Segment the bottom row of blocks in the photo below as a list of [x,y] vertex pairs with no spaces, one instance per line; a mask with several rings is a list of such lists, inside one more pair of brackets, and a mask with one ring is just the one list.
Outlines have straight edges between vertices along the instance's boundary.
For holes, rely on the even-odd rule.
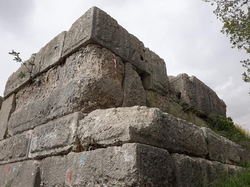
[[118,147],[118,146],[77,153],[69,153],[69,155],[48,157],[41,160],[31,160],[2,165],[0,165],[0,186],[9,187],[45,187],[58,186],[62,187],[77,186],[87,186],[85,187],[101,186],[105,187],[116,186],[132,187],[139,186],[165,187],[170,186],[184,187],[191,186],[201,186],[214,180],[220,174],[224,172],[229,172],[234,175],[243,168],[239,167],[210,161],[200,158],[191,157],[181,154],[171,154],[166,150],[146,145],[134,143],[129,143]]

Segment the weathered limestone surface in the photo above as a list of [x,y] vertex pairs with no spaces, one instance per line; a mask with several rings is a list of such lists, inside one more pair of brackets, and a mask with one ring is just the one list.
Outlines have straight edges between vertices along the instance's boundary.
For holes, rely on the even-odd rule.
[[0,165],[0,186],[3,187],[36,187],[40,186],[40,176],[37,161],[34,161],[30,160],[32,161],[27,161],[9,164],[4,165]]
[[175,174],[176,178],[174,186],[179,187],[184,187],[207,186],[205,185],[212,182],[215,180],[221,175],[225,172],[226,174],[226,172],[230,174],[235,175],[240,171],[242,170],[242,168],[236,166],[224,164],[217,162],[212,162],[202,158],[189,157],[189,156],[178,154],[171,154],[172,157],[175,165]]
[[40,50],[36,55],[35,62],[34,60],[35,66],[35,70],[34,72],[35,74],[43,72],[47,70],[58,63],[59,63],[62,55],[62,51],[64,42],[65,34],[66,36],[66,31],[64,31],[54,38],[46,45],[42,48]]
[[123,107],[129,107],[137,105],[144,106],[146,105],[146,94],[142,84],[141,78],[136,71],[133,65],[129,63],[125,63],[125,71],[123,84],[124,94]]
[[181,74],[175,77],[170,77],[170,85],[174,87],[175,91],[180,93],[180,99],[187,104],[199,110],[205,114],[206,115],[220,115],[224,117],[226,117],[226,106],[224,102],[217,95],[214,91],[194,76],[190,77],[186,74]]
[[140,144],[125,144],[120,147],[109,147],[109,148],[79,153],[71,153],[65,157],[52,157],[42,160],[41,165],[41,182],[43,187],[58,186],[82,186],[91,187],[96,185],[113,187],[122,186],[126,187],[133,186],[146,186],[153,187],[172,186],[173,180],[173,163],[170,154],[165,150]]
[[116,57],[117,65],[117,73],[115,71],[113,54],[108,50],[104,48],[99,48],[95,45],[89,45],[84,47],[78,52],[70,56],[66,61],[64,65],[56,67],[41,75],[39,85],[35,82],[25,87],[16,94],[16,103],[17,107],[15,111],[11,116],[8,124],[10,134],[12,135],[48,122],[53,119],[63,116],[76,111],[89,112],[98,108],[108,108],[122,106],[123,98],[123,93],[122,84],[124,72],[124,66],[122,60],[118,57]]
[[0,140],[4,139],[5,137],[6,139],[8,128],[8,121],[10,116],[15,109],[15,94],[12,94],[12,95],[8,97],[8,98],[3,101],[2,107],[0,111]]
[[143,43],[134,36],[130,34],[122,27],[118,24],[116,20],[111,17],[106,13],[96,7],[93,7],[86,13],[74,23],[66,35],[63,51],[63,56],[66,56],[76,50],[80,47],[89,43],[96,43],[107,48],[126,61],[132,63],[136,67],[150,76],[146,79],[150,81],[146,85],[145,83],[147,89],[152,89],[161,92],[165,94],[168,92],[168,79],[166,71],[166,66],[164,60],[154,53],[147,48],[145,48]]
[[31,158],[38,157],[42,157],[59,154],[65,154],[70,151],[74,149],[76,149],[77,143],[76,136],[76,132],[78,124],[79,119],[83,118],[83,114],[79,113],[75,113],[69,115],[50,122],[44,125],[36,127],[33,132],[32,135],[30,150],[29,157]]
[[0,95],[0,111],[2,106],[3,100],[3,99]]
[[28,158],[29,145],[30,139],[30,132],[24,132],[24,133],[5,139],[1,141],[0,142],[0,163],[6,163],[16,161],[23,160]]
[[207,154],[207,147],[203,133],[200,128],[185,121],[176,118],[166,113],[162,113],[159,109],[134,106],[136,107],[121,108],[101,110],[96,110],[87,115],[84,119],[80,121],[78,131],[78,136],[82,145],[86,149],[92,146],[98,145],[101,146],[106,146],[115,145],[128,142],[136,142],[164,148],[171,152],[185,153],[198,156],[203,157]]
[[249,152],[248,152],[239,145],[217,134],[210,129],[206,128],[202,128],[206,137],[206,139],[208,143],[209,159],[217,161],[224,163],[233,164],[237,164],[237,163],[246,161],[250,161],[250,156]]
[[[4,92],[4,96],[5,98],[11,94],[17,91],[26,84],[30,81],[30,74],[28,73],[25,72],[27,72],[27,68],[22,64],[20,68],[9,77],[6,84]],[[32,54],[29,60],[28,60],[23,63],[28,63],[34,61],[36,56],[36,54]],[[26,75],[24,78],[20,78],[19,76],[21,72],[25,73],[26,73]]]

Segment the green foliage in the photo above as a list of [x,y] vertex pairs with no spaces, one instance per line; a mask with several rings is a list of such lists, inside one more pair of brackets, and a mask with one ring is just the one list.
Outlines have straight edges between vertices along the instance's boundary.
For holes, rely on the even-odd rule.
[[212,116],[208,117],[207,121],[209,128],[210,128],[217,133],[240,145],[241,145],[247,149],[250,150],[250,139],[245,133],[235,126],[233,121],[230,117],[226,118],[224,118],[220,116]]
[[15,52],[13,49],[11,53],[10,51],[9,54],[14,56],[14,59],[13,60],[17,62],[22,63],[26,69],[26,71],[25,72],[21,71],[18,76],[20,77],[18,78],[22,78],[21,79],[25,77],[27,73],[28,73],[31,78],[33,75],[33,70],[35,65],[34,61],[31,61],[23,62],[19,55],[20,55],[20,52]]
[[[223,26],[221,32],[229,37],[232,45],[232,48],[237,48],[240,50],[242,49],[246,51],[246,53],[250,53],[250,9],[249,4],[250,6],[250,1],[248,0],[233,0],[235,1],[229,0],[203,0],[206,2],[211,2],[212,5],[216,4],[218,6],[217,7],[214,12],[218,19],[222,20]],[[243,76],[243,81],[250,83],[250,59],[246,59],[246,60],[241,61],[242,65],[247,70],[242,74]]]
[[250,187],[250,168],[248,167],[247,169],[242,172],[241,172],[235,177],[229,174],[228,173],[223,175],[219,177],[219,179],[213,182],[206,186],[211,187]]

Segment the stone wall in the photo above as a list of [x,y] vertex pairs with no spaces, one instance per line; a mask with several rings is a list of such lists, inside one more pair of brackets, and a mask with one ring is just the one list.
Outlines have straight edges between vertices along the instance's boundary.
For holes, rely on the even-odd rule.
[[172,87],[177,94],[179,94],[179,97],[183,103],[183,104],[187,104],[189,107],[193,107],[208,116],[211,115],[219,115],[225,117],[226,117],[226,105],[223,100],[220,99],[214,91],[197,78],[194,76],[189,77],[187,74],[179,74],[178,76],[174,77],[173,76],[169,78],[171,87]]
[[[218,135],[206,128],[202,128],[163,112],[159,109],[146,107],[149,101],[157,106],[163,104],[162,108],[167,107],[170,87],[164,61],[157,55],[144,46],[137,38],[130,34],[111,17],[100,9],[93,7],[73,24],[69,31],[60,34],[52,40],[37,53],[32,55],[30,60],[35,61],[35,68],[32,77],[18,78],[18,74],[24,70],[23,66],[12,75],[7,82],[3,102],[0,113],[0,174],[0,186],[9,187],[24,186],[28,187],[75,186],[141,186],[160,186],[201,186],[213,181],[220,173],[225,172],[235,174],[242,169],[238,164],[245,161],[250,161],[249,153],[240,146]],[[175,103],[178,109],[182,107]],[[157,97],[152,96],[156,93]]]

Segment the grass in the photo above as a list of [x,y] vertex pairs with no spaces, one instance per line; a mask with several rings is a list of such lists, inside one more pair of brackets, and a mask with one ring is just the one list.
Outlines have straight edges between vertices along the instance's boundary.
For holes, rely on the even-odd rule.
[[206,120],[209,127],[210,128],[218,134],[225,137],[234,142],[238,144],[243,146],[245,148],[250,151],[250,140],[248,132],[236,125],[235,126],[233,121],[229,116],[228,118],[224,118],[220,116],[211,116],[213,117],[208,117],[207,120]]
[[[241,145],[249,151],[250,151],[250,144],[249,131],[244,130],[241,126],[237,125],[235,125],[233,121],[230,117],[228,118],[224,118],[220,116],[211,116],[213,117],[208,117],[206,121],[209,127],[210,128],[214,131],[220,135],[225,137],[234,142],[240,145]],[[223,175],[219,177],[219,179],[206,186],[209,187],[250,187],[250,163],[245,162],[243,163],[239,163],[239,166],[246,168],[243,172],[241,172],[235,177],[229,174],[223,174]]]
[[213,182],[206,186],[209,187],[250,187],[250,167],[248,166],[245,171],[242,172],[237,175],[237,177],[233,177],[232,175],[226,174],[222,175],[219,179]]

